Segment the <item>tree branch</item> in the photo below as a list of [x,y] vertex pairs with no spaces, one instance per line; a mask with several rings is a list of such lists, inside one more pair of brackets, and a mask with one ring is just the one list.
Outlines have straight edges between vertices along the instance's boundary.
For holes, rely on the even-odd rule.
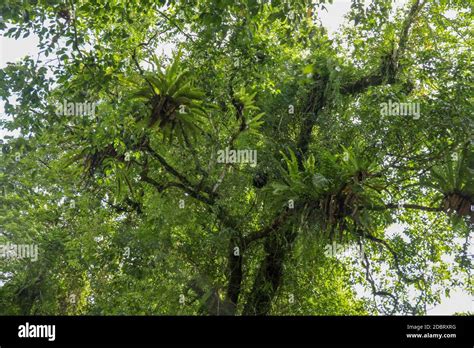
[[370,240],[383,246],[392,254],[397,272],[400,278],[401,278],[408,283],[413,283],[421,279],[420,277],[414,278],[409,278],[404,275],[400,268],[399,261],[399,257],[398,255],[388,243],[384,240],[376,237],[370,234],[369,232],[365,231],[361,231],[356,229],[356,232],[360,237],[369,239]]
[[214,205],[214,200],[213,195],[209,198],[203,195],[199,192],[194,189],[195,185],[192,184],[185,176],[180,173],[173,167],[159,154],[153,149],[151,147],[148,143],[145,143],[144,146],[147,151],[156,159],[160,162],[160,164],[164,167],[166,171],[178,179],[181,183],[174,183],[173,186],[183,189],[187,193],[191,196],[209,205]]
[[[414,0],[406,17],[402,25],[398,47],[394,49],[391,55],[385,58],[388,62],[388,66],[386,61],[384,61],[376,72],[368,76],[365,76],[357,80],[341,86],[340,90],[342,94],[353,94],[360,93],[367,89],[368,87],[381,85],[385,82],[394,82],[399,69],[399,64],[400,58],[404,55],[409,37],[409,32],[419,12],[425,4],[425,2],[418,0]],[[386,68],[387,75],[384,75],[384,65]]]
[[410,209],[419,210],[433,212],[439,212],[443,211],[443,207],[428,207],[415,204],[398,204],[390,203],[383,206],[371,206],[363,207],[366,209],[376,211],[380,211],[388,209],[401,209],[399,208]]
[[267,226],[260,230],[248,235],[244,237],[243,244],[245,248],[254,241],[267,237],[271,233],[279,229],[289,215],[291,210],[287,208],[279,214],[270,225]]

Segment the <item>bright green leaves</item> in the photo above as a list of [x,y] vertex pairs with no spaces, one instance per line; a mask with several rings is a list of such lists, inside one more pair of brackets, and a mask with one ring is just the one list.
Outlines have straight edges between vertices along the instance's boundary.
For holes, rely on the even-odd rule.
[[[303,171],[299,167],[298,159],[292,150],[289,151],[290,155],[289,157],[282,153],[287,169],[283,175],[284,184],[278,182],[273,184],[275,194],[287,194],[287,191],[292,192],[292,197],[309,195],[312,199],[317,199],[326,193],[339,191],[348,185],[352,185],[354,190],[358,190],[361,194],[364,190],[363,185],[366,180],[370,180],[377,167],[374,161],[367,157],[363,152],[362,144],[356,146],[347,148],[343,147],[344,152],[339,162],[336,156],[326,155],[326,161],[332,162],[330,166],[333,169],[329,172],[323,168],[318,169],[314,155],[309,155],[303,162]],[[325,163],[326,169],[329,163]]]
[[473,153],[466,148],[450,154],[443,165],[434,166],[431,171],[431,175],[434,180],[434,182],[430,185],[444,194],[458,192],[473,196],[474,194],[474,181],[472,173],[472,168],[468,167],[473,163]]
[[449,213],[454,213],[460,216],[470,215],[472,223],[474,216],[474,212],[470,209],[474,202],[474,177],[472,174],[473,154],[469,149],[468,145],[463,149],[459,150],[449,155],[444,164],[434,166],[431,170],[431,178],[427,180],[426,184],[443,194],[443,208]]
[[[273,227],[274,217],[287,210],[292,218],[279,225],[297,233],[294,252],[285,258],[282,285],[273,302],[273,314],[367,314],[350,287],[365,284],[366,269],[355,262],[352,268],[360,271],[359,277],[350,278],[344,264],[321,253],[330,238],[346,244],[362,241],[382,287],[391,289],[405,302],[400,312],[413,309],[405,301],[411,293],[397,274],[394,258],[376,238],[384,238],[397,251],[402,271],[419,276],[429,269],[431,277],[413,287],[423,293],[417,300],[433,303],[437,295],[428,287],[445,283],[456,270],[442,262],[446,253],[461,257],[452,240],[469,232],[465,223],[450,227],[442,209],[465,213],[472,201],[472,152],[459,151],[456,158],[442,159],[448,150],[466,142],[471,114],[469,79],[472,75],[467,40],[469,17],[466,11],[451,21],[441,17],[445,10],[465,2],[429,4],[411,30],[407,44],[408,53],[400,62],[400,80],[386,86],[379,75],[381,61],[396,48],[407,7],[394,14],[391,1],[373,1],[368,7],[356,0],[349,18],[358,23],[331,41],[313,11],[329,1],[214,1],[134,2],[97,0],[70,4],[0,5],[5,20],[24,26],[9,33],[20,38],[32,24],[44,50],[59,57],[42,67],[30,58],[0,71],[1,98],[19,97],[16,103],[7,100],[4,111],[13,119],[2,121],[8,129],[18,129],[29,136],[7,141],[13,150],[3,156],[1,182],[10,192],[0,200],[7,205],[0,222],[18,239],[31,235],[51,255],[35,267],[8,266],[14,274],[0,290],[0,309],[51,314],[74,313],[115,314],[202,314],[200,302],[186,284],[197,275],[206,277],[202,299],[215,292],[223,297],[229,278],[227,259],[230,241]],[[270,248],[262,236],[242,251],[244,272],[238,314],[252,293],[252,282]],[[98,102],[95,117],[57,116],[49,103],[63,101]],[[379,103],[420,99],[420,119],[381,115]],[[227,147],[258,152],[258,166],[216,162],[215,153]],[[306,154],[294,153],[307,117],[314,119]],[[392,239],[385,231],[392,219],[404,225]],[[178,46],[182,51],[168,61],[168,49]],[[35,282],[41,274],[54,275],[49,282]],[[17,296],[23,286],[34,296]],[[77,306],[67,302],[72,293],[77,295]],[[38,292],[46,295],[48,301],[40,302]],[[46,77],[53,71],[55,84]],[[16,149],[23,155],[15,161]],[[267,296],[273,289],[264,285]]]
[[344,150],[342,158],[342,167],[344,170],[346,175],[353,176],[363,172],[366,175],[375,171],[376,167],[376,163],[371,159],[368,156],[364,155],[363,149],[359,146],[351,147],[347,148],[341,145]]
[[[251,94],[246,91],[245,87],[241,87],[241,89],[235,93],[235,97],[242,106],[243,110],[249,113],[253,111],[260,109],[255,105],[255,101],[254,101],[256,94],[257,96],[257,91]],[[249,115],[245,115],[243,116],[247,116]]]
[[238,111],[246,120],[246,124],[250,130],[255,131],[265,122],[260,120],[265,114],[265,112],[257,113],[260,109],[255,102],[255,97],[257,94],[257,92],[249,93],[245,87],[241,87],[241,89],[235,93],[234,97],[237,104]]
[[310,155],[303,163],[303,170],[300,170],[297,158],[293,151],[289,150],[289,158],[282,152],[281,152],[287,168],[282,174],[283,176],[282,181],[273,182],[271,186],[273,192],[279,199],[284,201],[289,199],[298,200],[305,202],[310,202],[319,199],[324,192],[328,189],[330,185],[329,180],[320,173],[317,172],[314,156]]

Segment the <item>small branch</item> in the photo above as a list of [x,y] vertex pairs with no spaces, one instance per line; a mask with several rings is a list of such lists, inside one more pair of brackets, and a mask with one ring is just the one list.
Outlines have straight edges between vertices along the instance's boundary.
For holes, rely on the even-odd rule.
[[[69,1],[71,7],[72,13],[72,21],[73,33],[74,37],[73,44],[74,49],[78,52],[80,56],[83,60],[85,59],[83,54],[79,47],[78,43],[78,39],[76,21],[76,14],[75,12],[74,1],[72,0]],[[84,63],[87,67],[87,65],[85,62]]]
[[191,187],[193,186],[189,180],[183,175],[181,174],[174,168],[159,154],[147,143],[145,146],[146,150],[156,159],[157,159],[164,168],[171,174],[177,178],[184,184]]
[[145,80],[149,86],[154,95],[157,96],[157,95],[153,86],[151,82],[146,78],[145,73],[142,68],[141,68],[137,59],[136,52],[136,48],[135,48],[132,55],[132,58],[140,74]]
[[[232,148],[236,139],[244,132],[248,129],[248,125],[246,123],[245,118],[243,115],[243,110],[235,99],[233,90],[232,85],[232,81],[234,77],[233,75],[229,86],[229,95],[232,101],[233,106],[236,110],[236,118],[241,120],[240,126],[236,132],[232,135],[230,137],[227,144],[227,147]],[[229,169],[233,165],[230,163],[226,163],[220,175],[218,180],[212,189],[212,193],[215,194],[217,190],[222,183]]]
[[184,31],[178,24],[167,15],[161,11],[157,9],[155,9],[156,12],[166,19],[181,33],[187,38],[193,42],[194,42],[194,38],[189,34]]
[[[203,195],[198,191],[195,188],[196,185],[193,185],[185,176],[180,173],[173,167],[159,154],[146,142],[143,145],[146,150],[156,159],[160,162],[160,164],[164,167],[166,171],[172,175],[180,181],[180,183],[174,183],[173,186],[182,189],[191,196],[209,205],[214,205],[214,195],[210,194],[211,198],[209,198]],[[208,190],[203,192],[205,192],[209,194]]]
[[398,204],[390,203],[383,206],[373,206],[363,207],[366,209],[374,211],[380,211],[388,209],[400,209],[398,208],[410,209],[426,211],[433,212],[442,212],[444,208],[440,207],[429,207],[423,206],[416,204]]
[[366,231],[362,231],[356,230],[356,232],[360,237],[365,238],[366,238],[383,246],[391,253],[394,260],[395,266],[396,267],[398,276],[408,283],[413,283],[418,281],[422,278],[419,277],[415,278],[409,278],[404,275],[400,268],[399,261],[399,256],[386,241],[376,237],[372,235]]
[[[364,252],[363,259],[365,262],[362,262],[363,267],[364,265],[366,279],[369,283],[371,287],[372,293],[372,294],[374,298],[375,305],[377,305],[376,303],[375,296],[386,296],[392,298],[394,301],[394,306],[393,310],[391,314],[393,314],[396,310],[398,306],[398,299],[392,294],[386,291],[381,290],[377,290],[377,288],[375,284],[375,281],[372,276],[370,269],[370,262],[366,254]],[[358,243],[362,250],[362,243],[359,239]]]

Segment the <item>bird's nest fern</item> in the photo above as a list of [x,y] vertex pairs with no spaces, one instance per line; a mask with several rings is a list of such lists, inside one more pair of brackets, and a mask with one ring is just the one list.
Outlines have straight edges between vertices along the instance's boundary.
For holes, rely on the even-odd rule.
[[180,59],[181,54],[179,52],[174,58],[173,63],[163,70],[161,69],[151,72],[142,72],[142,80],[130,80],[133,87],[133,90],[129,97],[130,101],[143,101],[148,106],[150,111],[148,115],[141,120],[142,124],[148,129],[160,129],[164,139],[171,141],[175,138],[182,142],[188,142],[190,138],[195,136],[200,129],[199,125],[202,123],[206,115],[206,110],[204,100],[204,94],[201,90],[194,86],[190,71],[182,66]]

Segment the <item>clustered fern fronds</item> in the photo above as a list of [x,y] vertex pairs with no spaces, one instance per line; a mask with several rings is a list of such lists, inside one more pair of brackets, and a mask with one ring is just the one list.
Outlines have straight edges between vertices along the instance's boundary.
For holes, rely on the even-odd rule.
[[160,69],[154,72],[146,72],[143,77],[145,81],[141,81],[131,95],[130,99],[136,99],[145,101],[152,111],[145,120],[147,128],[158,127],[163,134],[164,139],[172,140],[173,136],[176,135],[180,141],[186,140],[188,135],[194,136],[199,129],[199,124],[206,115],[203,99],[205,94],[193,85],[189,69],[181,69],[180,59],[181,55],[179,51],[173,62],[164,71]]
[[343,161],[338,161],[336,156],[331,156],[335,167],[339,168],[336,172],[323,174],[317,171],[315,157],[311,155],[303,162],[302,171],[298,165],[298,161],[294,152],[290,151],[289,157],[282,153],[287,168],[284,172],[280,182],[275,182],[270,186],[277,201],[295,200],[295,205],[309,209],[308,216],[314,216],[316,221],[320,221],[322,230],[328,231],[330,240],[334,237],[337,230],[341,238],[344,231],[348,229],[348,219],[352,220],[352,224],[362,224],[365,229],[371,224],[366,213],[358,210],[360,206],[379,205],[383,203],[377,192],[367,193],[366,181],[371,180],[371,187],[378,186],[373,174],[377,168],[374,162],[363,156],[363,151],[350,147],[344,149]]
[[444,164],[433,167],[431,171],[431,177],[427,184],[436,190],[443,194],[443,208],[446,212],[460,216],[471,215],[471,222],[474,217],[471,207],[474,202],[474,178],[469,167],[469,162],[474,155],[465,148],[458,151],[452,156],[446,160]]

